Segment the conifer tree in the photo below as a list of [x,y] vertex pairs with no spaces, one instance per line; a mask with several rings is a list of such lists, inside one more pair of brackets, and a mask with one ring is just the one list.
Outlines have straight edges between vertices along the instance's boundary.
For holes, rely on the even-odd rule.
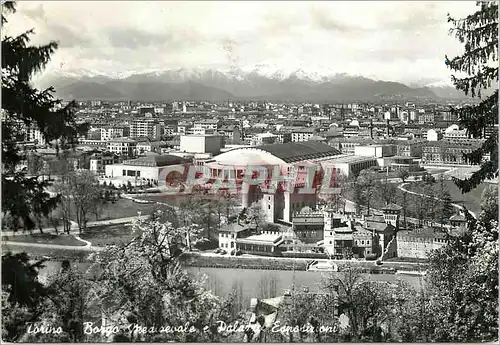
[[[29,30],[16,37],[6,36],[2,37],[2,161],[2,214],[12,219],[11,228],[16,231],[21,224],[26,229],[33,229],[35,225],[34,219],[48,215],[54,208],[59,200],[59,197],[51,197],[45,190],[49,183],[48,181],[39,182],[37,177],[30,177],[18,169],[19,164],[25,159],[26,153],[19,147],[18,142],[24,140],[24,134],[27,128],[35,127],[44,135],[46,142],[57,141],[57,148],[65,149],[71,147],[75,142],[77,135],[86,129],[86,125],[76,124],[75,115],[76,102],[71,102],[65,107],[61,107],[61,100],[54,98],[54,89],[38,90],[29,81],[34,74],[42,71],[58,47],[57,43],[53,42],[40,46],[29,45],[33,30]],[[3,30],[8,22],[3,14],[15,12],[15,2],[3,2],[1,24]]]
[[[486,139],[482,146],[464,156],[467,162],[471,164],[481,164],[481,168],[469,178],[463,179],[454,179],[455,184],[465,193],[476,187],[486,179],[498,178],[498,132],[494,130],[491,135],[486,135],[486,130],[498,122],[498,1],[486,1],[476,3],[481,8],[466,18],[456,19],[448,15],[448,22],[452,22],[453,28],[449,31],[463,44],[465,49],[462,55],[449,59],[446,55],[445,60],[447,66],[453,71],[466,76],[462,77],[452,76],[452,80],[456,88],[466,94],[481,99],[478,104],[464,106],[460,108],[452,109],[453,113],[457,114],[461,125],[466,128],[470,137]],[[496,90],[486,98],[482,98],[484,91],[494,85]],[[489,156],[489,161],[483,162],[483,156]]]

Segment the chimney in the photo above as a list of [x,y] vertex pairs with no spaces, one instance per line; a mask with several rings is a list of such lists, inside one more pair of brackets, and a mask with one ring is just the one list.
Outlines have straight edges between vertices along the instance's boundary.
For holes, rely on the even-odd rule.
[[388,119],[386,119],[386,129],[387,137],[391,136],[389,134],[389,124],[390,120]]

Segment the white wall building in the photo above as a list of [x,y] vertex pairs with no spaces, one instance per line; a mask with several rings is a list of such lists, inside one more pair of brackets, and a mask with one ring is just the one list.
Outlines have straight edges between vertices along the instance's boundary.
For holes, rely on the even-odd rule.
[[437,141],[441,139],[442,135],[442,134],[434,129],[429,129],[427,132],[426,137],[427,141]]
[[194,134],[204,134],[205,132],[208,134],[214,133],[217,130],[219,121],[214,119],[205,119],[207,120],[202,120],[194,122],[193,126],[193,130]]
[[157,140],[161,138],[162,131],[160,123],[153,119],[149,119],[145,118],[143,119],[135,120],[131,122],[130,127],[130,137],[133,138],[142,137],[146,137]]
[[376,157],[378,158],[392,156],[396,153],[396,149],[394,145],[360,145],[354,147],[354,153],[356,156],[371,157]]
[[157,183],[160,177],[162,177],[162,171],[165,169],[169,169],[173,166],[182,166],[186,169],[186,164],[190,162],[182,157],[166,154],[168,155],[151,155],[130,160],[126,160],[121,163],[106,165],[105,170],[105,176],[120,181],[121,184],[125,184],[129,181],[133,184],[137,182],[140,184],[144,181],[148,182]]
[[106,144],[106,148],[108,152],[111,152],[120,155],[128,155],[130,156],[134,154],[137,145],[137,141],[134,140],[129,138],[116,138],[109,140]]
[[107,141],[111,139],[123,137],[124,136],[124,132],[123,128],[117,128],[109,127],[107,128],[100,128],[100,132],[101,140]]
[[224,140],[223,136],[215,135],[182,135],[180,138],[180,151],[184,152],[193,153],[205,153],[218,154],[224,146]]
[[294,142],[301,142],[310,140],[316,133],[316,132],[314,128],[302,128],[300,129],[296,129],[292,130],[291,135],[291,141]]
[[98,175],[103,175],[105,172],[105,167],[108,165],[118,163],[119,159],[119,157],[115,155],[93,154],[90,158],[90,166],[89,170],[92,171]]

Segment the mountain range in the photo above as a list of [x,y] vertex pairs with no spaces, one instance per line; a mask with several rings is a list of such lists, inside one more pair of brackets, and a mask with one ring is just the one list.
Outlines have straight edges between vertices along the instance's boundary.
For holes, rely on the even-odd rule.
[[205,101],[242,100],[292,101],[313,102],[346,101],[356,101],[436,99],[458,99],[466,97],[450,86],[439,84],[433,84],[421,86],[415,85],[409,86],[399,82],[387,81],[379,81],[361,76],[342,74],[325,75],[318,73],[308,73],[301,69],[286,73],[279,70],[254,69],[245,71],[240,69],[224,70],[202,68],[188,69],[182,68],[173,70],[161,70],[131,73],[119,76],[108,76],[96,72],[78,71],[45,75],[36,86],[43,88],[52,85],[56,90],[57,96],[64,99],[89,100],[95,99],[108,100],[160,101],[183,100]]

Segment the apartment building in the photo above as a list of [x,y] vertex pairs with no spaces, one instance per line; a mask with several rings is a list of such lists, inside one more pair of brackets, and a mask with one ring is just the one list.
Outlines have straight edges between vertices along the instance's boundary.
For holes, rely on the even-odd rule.
[[457,165],[468,165],[463,156],[464,153],[470,153],[481,146],[484,140],[468,139],[458,141],[444,140],[424,143],[422,147],[422,164],[434,164]]
[[125,136],[124,129],[125,128],[117,127],[102,127],[104,128],[100,128],[100,136],[101,140],[106,141],[110,140],[110,139],[123,137]]
[[235,125],[224,125],[217,129],[217,133],[223,135],[227,143],[239,143],[242,139],[241,131],[239,127]]
[[193,124],[189,122],[179,122],[177,128],[179,134],[182,135],[187,135],[194,134],[193,131]]
[[295,128],[291,130],[291,141],[294,142],[301,142],[310,140],[311,138],[317,134],[317,130],[314,128],[304,127],[302,128]]
[[278,135],[273,134],[269,132],[265,133],[258,133],[253,136],[250,142],[250,145],[255,146],[257,146],[269,144],[274,144],[279,142],[279,138]]
[[422,147],[425,142],[424,140],[401,140],[396,142],[396,154],[397,156],[406,157],[416,157],[418,158],[422,156]]
[[118,155],[127,156],[132,156],[135,154],[137,143],[137,141],[130,138],[115,138],[108,141],[106,147],[107,151]]
[[133,120],[130,124],[130,137],[133,138],[146,137],[151,139],[158,140],[161,138],[162,132],[161,124],[157,120],[144,118],[144,119]]
[[105,171],[105,166],[108,165],[118,163],[120,162],[120,159],[118,155],[114,154],[95,153],[91,155],[90,160],[90,171],[92,171],[98,175],[104,175]]
[[207,134],[212,134],[216,132],[218,128],[219,122],[219,120],[213,119],[206,119],[202,120],[194,121],[193,126],[193,134],[198,134],[202,135]]

